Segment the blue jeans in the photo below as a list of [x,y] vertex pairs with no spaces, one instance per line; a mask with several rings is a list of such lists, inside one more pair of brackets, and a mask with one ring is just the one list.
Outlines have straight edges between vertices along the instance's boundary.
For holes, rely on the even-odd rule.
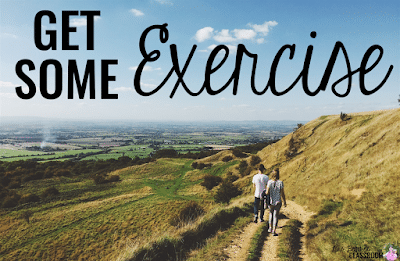
[[259,198],[255,197],[254,204],[254,216],[256,220],[258,216],[258,212],[260,204],[261,202],[260,213],[260,219],[263,220],[265,208],[264,210],[264,200],[262,200]]

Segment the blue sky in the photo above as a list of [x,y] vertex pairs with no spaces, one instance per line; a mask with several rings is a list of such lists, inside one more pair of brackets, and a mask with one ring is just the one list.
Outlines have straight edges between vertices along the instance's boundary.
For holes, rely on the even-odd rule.
[[[368,0],[302,1],[289,0],[273,1],[185,1],[181,0],[107,1],[45,1],[0,0],[0,116],[36,116],[61,119],[117,119],[161,121],[176,120],[214,121],[229,120],[295,120],[308,121],[323,115],[397,108],[400,91],[400,22],[400,0],[372,1]],[[361,93],[359,86],[359,73],[353,74],[351,93],[345,98],[336,97],[331,90],[331,84],[346,74],[346,64],[342,52],[338,56],[327,89],[312,97],[306,95],[300,82],[288,93],[282,96],[274,96],[269,89],[264,95],[256,95],[251,91],[250,82],[252,59],[244,57],[242,62],[237,96],[232,94],[232,85],[217,95],[212,96],[205,91],[195,97],[190,96],[180,84],[172,100],[169,96],[177,80],[176,75],[171,76],[166,85],[153,95],[145,97],[138,94],[133,85],[135,70],[143,58],[139,49],[139,40],[143,31],[151,25],[168,23],[169,40],[164,44],[159,41],[159,31],[155,30],[148,35],[145,46],[148,51],[160,50],[161,56],[157,61],[149,63],[141,75],[142,90],[149,92],[161,83],[171,68],[170,45],[176,44],[180,68],[182,68],[193,46],[197,47],[183,79],[191,91],[197,92],[203,85],[206,63],[214,46],[224,44],[230,49],[229,56],[221,68],[211,76],[211,87],[218,90],[230,77],[235,65],[237,44],[244,44],[250,52],[258,55],[255,84],[260,91],[267,83],[272,62],[279,49],[285,44],[296,45],[294,57],[289,61],[289,50],[284,51],[277,70],[276,79],[277,88],[281,91],[291,84],[302,70],[307,47],[313,45],[313,50],[308,79],[311,90],[315,90],[319,84],[336,42],[342,42],[348,54],[352,70],[359,68],[362,59],[369,46],[380,45],[384,51],[381,61],[366,77],[366,87],[371,90],[382,81],[390,66],[394,68],[384,86],[372,95],[366,96]],[[75,90],[73,99],[67,99],[68,73],[68,60],[77,60],[81,79],[88,59],[95,59],[95,99],[89,99],[88,90],[84,99],[79,99]],[[79,50],[61,50],[62,10],[98,10],[102,13],[94,22],[94,50],[86,50],[87,26],[85,16],[71,16],[69,24],[78,31],[70,33],[70,45],[79,45]],[[39,73],[42,62],[48,59],[57,59],[62,66],[63,93],[58,99],[50,100],[41,97],[39,89]],[[44,45],[49,41],[46,30],[55,30],[57,34],[57,50],[40,51],[34,44],[34,16],[41,10],[50,10],[56,15],[56,24],[50,24],[48,18],[43,17],[41,29]],[[15,66],[20,59],[30,59],[35,65],[35,70],[29,71],[26,65],[22,70],[36,83],[37,91],[33,99],[23,100],[16,95],[15,86],[22,86],[26,90],[26,84],[16,75]],[[118,94],[117,100],[101,100],[101,60],[118,60],[118,64],[109,66],[110,75],[116,76],[116,80],[108,82],[109,93]],[[54,92],[54,68],[50,66],[47,75],[49,93]],[[374,51],[368,63],[368,67],[377,59],[379,51]],[[348,85],[346,81],[338,85],[338,90],[345,90]],[[215,67],[223,57],[222,51],[213,63]],[[318,34],[315,40],[309,36],[312,30]]]

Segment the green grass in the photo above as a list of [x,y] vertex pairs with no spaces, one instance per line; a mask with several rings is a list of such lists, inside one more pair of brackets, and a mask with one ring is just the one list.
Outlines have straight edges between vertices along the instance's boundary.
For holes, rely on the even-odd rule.
[[188,260],[189,261],[218,260],[224,260],[228,258],[228,256],[222,250],[230,246],[233,239],[239,232],[242,229],[251,222],[253,216],[249,215],[245,217],[239,217],[230,228],[223,232],[218,234],[214,237],[207,240],[207,244],[202,248],[196,251],[192,255]]
[[261,252],[268,234],[268,228],[269,226],[267,222],[264,222],[257,230],[253,236],[251,240],[249,249],[249,253],[246,260],[249,261],[257,261],[259,260],[261,256]]
[[63,160],[68,159],[79,156],[80,155],[88,153],[95,153],[100,151],[102,150],[96,149],[85,149],[83,150],[72,150],[52,152],[29,151],[27,150],[9,150],[2,156],[5,157],[9,157],[7,158],[0,158],[0,160],[5,161],[15,161],[22,160],[37,159],[41,161],[56,160]]
[[283,228],[279,238],[278,251],[278,256],[280,260],[289,261],[299,260],[300,238],[300,234],[299,229],[302,224],[299,220],[290,219]]
[[201,247],[207,243],[207,238],[211,238],[221,231],[226,231],[233,226],[238,218],[248,216],[250,205],[248,205],[241,208],[237,207],[219,210],[219,211],[202,219],[195,225],[188,229],[178,236],[172,237],[168,235],[161,237],[145,246],[141,247],[125,260],[133,261],[154,260],[181,260],[185,259],[188,253],[193,249]]
[[[191,171],[191,160],[181,159],[161,159],[155,162],[115,172],[120,175],[121,181],[116,183],[97,185],[85,175],[77,177],[64,177],[31,181],[27,183],[23,187],[15,190],[20,194],[34,193],[38,195],[48,187],[56,187],[60,192],[59,196],[36,203],[29,203],[10,210],[4,209],[0,211],[0,230],[2,234],[0,241],[0,259],[11,260],[60,260],[68,258],[74,260],[82,259],[93,260],[103,259],[108,260],[114,260],[130,241],[149,240],[162,231],[173,234],[176,229],[167,222],[190,200],[195,200],[207,210],[216,204],[209,200],[204,200],[202,195],[193,195],[189,197],[181,195],[181,191],[187,189],[190,183],[185,181],[185,175],[187,171]],[[30,209],[33,213],[30,224],[20,218],[21,214]],[[156,186],[154,182],[164,182],[172,188],[168,190],[161,186]]]
[[232,161],[225,163],[221,163],[215,164],[212,168],[206,169],[205,168],[202,172],[206,174],[209,174],[215,176],[221,176],[226,172],[228,168],[233,166],[237,164],[240,161],[234,160],[236,161]]

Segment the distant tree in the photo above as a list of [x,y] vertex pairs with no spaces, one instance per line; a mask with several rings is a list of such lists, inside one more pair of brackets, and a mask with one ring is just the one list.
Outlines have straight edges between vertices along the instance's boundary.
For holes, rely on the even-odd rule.
[[222,178],[218,176],[214,176],[209,174],[207,174],[202,178],[204,179],[202,183],[199,184],[203,186],[208,190],[210,190],[221,183],[222,182]]
[[24,211],[21,215],[21,218],[25,219],[29,225],[30,219],[30,218],[33,214],[34,213],[30,210],[26,210],[28,211]]
[[198,165],[198,162],[194,162],[191,164],[192,168],[197,169]]
[[67,177],[71,176],[71,172],[68,170],[64,169],[60,169],[56,171],[54,175],[58,177],[65,176],[63,177]]
[[15,180],[11,181],[13,182],[10,182],[7,188],[10,189],[14,189],[19,188],[21,187],[21,183],[19,181]]
[[233,182],[239,179],[240,178],[236,175],[232,175],[234,174],[232,172],[228,172],[226,175],[226,176],[225,180],[229,182]]
[[20,195],[14,192],[10,191],[9,193],[3,201],[2,203],[2,207],[5,208],[11,208],[17,206],[21,197]]
[[260,163],[261,162],[261,158],[259,156],[253,155],[250,157],[250,165],[253,166],[254,166]]
[[241,193],[240,189],[230,181],[228,180],[224,180],[221,186],[219,187],[214,196],[215,201],[218,203],[229,203],[231,199],[235,197],[240,195]]
[[58,195],[59,195],[59,191],[54,187],[50,187],[48,188],[42,192],[41,197],[43,198],[52,197]]
[[106,178],[107,183],[116,182],[120,181],[120,177],[121,176],[117,175],[113,174],[115,175],[110,175],[110,176]]
[[182,223],[187,223],[195,220],[200,216],[205,213],[204,209],[194,201],[190,201],[184,208],[179,211],[179,213],[170,220],[170,224],[174,226],[176,226]]
[[251,171],[251,169],[248,164],[247,161],[243,160],[241,161],[240,162],[238,167],[239,173],[242,177],[249,175]]
[[25,203],[36,202],[40,201],[40,198],[36,195],[32,193],[27,193],[29,194],[22,195],[21,199],[20,199],[19,203]]
[[173,149],[163,149],[155,152],[153,156],[155,158],[174,158],[178,156],[178,152]]
[[228,162],[232,160],[233,158],[233,157],[229,155],[222,158],[223,163],[224,162]]
[[346,120],[350,119],[349,115],[345,113],[341,112],[340,117],[340,118],[342,121],[346,121]]
[[235,147],[232,151],[233,155],[238,158],[243,158],[247,157],[247,154],[244,153],[240,150],[236,148]]
[[305,126],[301,123],[298,123],[296,128],[293,129],[294,133],[295,132],[303,126]]
[[286,158],[286,159],[290,159],[297,155],[299,144],[294,140],[294,136],[292,134],[291,138],[288,143],[288,148],[285,152],[284,154]]

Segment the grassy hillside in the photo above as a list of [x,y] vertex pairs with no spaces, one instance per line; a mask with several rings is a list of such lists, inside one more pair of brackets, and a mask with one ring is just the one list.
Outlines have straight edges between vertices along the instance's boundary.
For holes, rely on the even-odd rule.
[[[142,165],[125,168],[111,173],[120,176],[121,181],[107,184],[95,184],[89,175],[32,180],[13,190],[20,195],[34,194],[39,195],[49,187],[56,187],[61,194],[36,202],[23,204],[13,208],[0,210],[0,260],[141,260],[142,256],[155,254],[155,261],[164,246],[172,246],[174,251],[169,254],[185,256],[190,249],[201,246],[221,228],[227,229],[236,222],[238,226],[243,226],[243,217],[251,216],[251,207],[245,204],[252,201],[251,179],[255,171],[253,165],[250,175],[241,177],[233,183],[242,189],[243,194],[227,205],[215,203],[213,198],[218,186],[209,191],[200,185],[205,174],[223,177],[229,172],[239,176],[238,163],[246,160],[249,164],[254,157],[236,158],[231,151],[224,151],[196,162],[211,164],[212,168],[196,169],[191,167],[193,160],[185,159],[161,159]],[[392,243],[399,245],[400,225],[400,212],[397,207],[400,200],[400,171],[400,109],[386,111],[352,114],[343,119],[338,115],[322,116],[306,124],[276,143],[268,146],[256,154],[269,171],[279,166],[281,172],[281,178],[284,182],[287,197],[317,213],[307,225],[307,250],[312,260],[349,260],[349,249],[362,248],[372,252],[380,251],[385,244]],[[194,201],[205,213],[193,223],[176,225],[176,220],[181,210]],[[27,211],[32,211],[29,223],[21,216]],[[232,160],[224,162],[228,155]]]
[[[267,169],[271,170],[275,167],[280,167],[281,177],[285,184],[286,193],[288,197],[318,213],[309,225],[308,238],[308,248],[315,260],[340,260],[348,257],[348,248],[360,247],[372,251],[379,251],[386,243],[399,243],[400,237],[400,211],[398,207],[400,200],[400,174],[399,170],[400,162],[400,109],[386,111],[352,114],[343,121],[339,115],[322,116],[306,124],[277,143],[267,147],[258,153]],[[293,153],[288,157],[288,152],[290,148]]]
[[[0,209],[0,260],[115,260],[128,247],[136,245],[142,245],[166,234],[173,235],[178,233],[176,227],[169,222],[191,201],[196,202],[206,213],[218,206],[214,201],[211,194],[203,187],[199,185],[202,177],[207,173],[215,175],[223,175],[235,162],[215,162],[213,169],[195,170],[190,166],[193,160],[183,159],[158,159],[157,161],[142,165],[119,170],[112,173],[120,176],[121,181],[107,184],[95,184],[92,179],[84,175],[75,177],[55,177],[48,179],[30,181],[20,188],[14,189],[18,194],[25,195],[31,193],[39,195],[47,188],[54,187],[59,191],[59,195],[43,199],[39,202],[23,204],[12,209]],[[31,211],[32,215],[28,223],[22,216],[27,211]]]

